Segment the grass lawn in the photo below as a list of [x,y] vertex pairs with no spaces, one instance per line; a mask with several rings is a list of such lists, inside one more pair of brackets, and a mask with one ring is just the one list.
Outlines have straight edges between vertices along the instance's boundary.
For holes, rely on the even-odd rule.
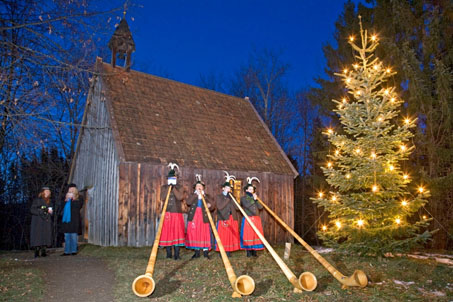
[[[245,252],[235,252],[230,260],[237,276],[247,274],[255,280],[256,286],[255,291],[252,295],[238,299],[231,298],[232,290],[227,278],[223,263],[217,253],[211,252],[211,260],[207,260],[202,257],[191,261],[192,251],[182,249],[182,260],[176,261],[165,258],[165,251],[160,248],[153,277],[156,283],[156,289],[149,298],[136,298],[131,289],[131,284],[138,275],[144,274],[151,248],[116,248],[87,245],[81,250],[81,255],[100,257],[107,261],[109,267],[115,275],[116,284],[114,286],[115,301],[146,301],[150,298],[155,301],[323,301],[453,301],[453,268],[430,260],[420,260],[409,258],[396,258],[379,260],[372,258],[351,257],[332,253],[323,256],[344,274],[349,275],[356,269],[361,269],[368,275],[369,285],[363,289],[357,288],[341,289],[341,284],[335,279],[302,247],[293,245],[291,257],[286,263],[297,277],[304,271],[315,273],[319,285],[313,292],[293,293],[293,288],[271,256],[267,251],[260,252],[257,259],[245,258]],[[279,255],[283,255],[283,246],[275,248]]]
[[[217,253],[211,252],[211,261],[202,258],[191,261],[192,252],[182,248],[182,260],[177,261],[165,259],[165,251],[160,249],[153,277],[156,283],[156,289],[149,298],[140,298],[134,295],[131,289],[132,282],[139,275],[144,274],[151,248],[109,247],[102,247],[90,245],[82,245],[80,252],[80,256],[99,257],[105,261],[115,278],[115,284],[112,284],[115,300],[119,302],[150,301],[218,301],[368,301],[453,301],[453,267],[438,263],[433,260],[421,260],[410,258],[392,258],[380,260],[369,258],[350,257],[334,253],[323,255],[327,260],[344,274],[349,275],[356,269],[361,269],[368,275],[369,283],[365,289],[356,288],[342,289],[340,283],[335,279],[307,252],[300,246],[293,245],[291,257],[286,263],[297,277],[304,271],[315,273],[319,285],[313,292],[293,293],[293,288],[271,256],[267,251],[260,252],[257,259],[245,258],[245,252],[235,252],[230,260],[237,276],[246,274],[252,277],[256,284],[255,292],[251,295],[238,299],[231,298],[232,291],[222,261]],[[1,252],[0,257],[0,301],[43,301],[45,287],[43,273],[32,265],[33,261],[24,259],[21,253]],[[283,246],[275,248],[279,255],[283,255]]]
[[0,301],[12,301],[16,302],[29,301],[42,301],[44,286],[44,281],[42,276],[42,272],[35,268],[33,268],[31,262],[19,261],[15,257],[15,253],[3,253],[0,254]]

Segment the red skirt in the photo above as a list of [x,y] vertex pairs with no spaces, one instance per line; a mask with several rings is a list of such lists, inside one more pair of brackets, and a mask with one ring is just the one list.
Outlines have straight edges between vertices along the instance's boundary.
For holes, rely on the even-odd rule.
[[[251,226],[248,222],[244,217],[242,221],[240,237],[240,243],[241,249],[252,250],[263,250],[264,246],[262,242]],[[248,216],[257,229],[258,229],[262,235],[263,233],[262,225],[260,216]]]
[[[220,240],[224,247],[225,251],[235,251],[240,249],[240,243],[238,225],[238,221],[233,219],[232,215],[230,215],[228,220],[219,220],[217,223],[217,229],[220,239]],[[216,251],[220,251],[219,250],[218,246],[216,242]]]
[[185,232],[184,221],[182,213],[165,212],[165,215],[161,235],[160,239],[159,246],[163,247],[176,245],[177,246],[183,246],[184,244]]
[[201,207],[197,207],[195,213],[193,220],[188,222],[187,227],[187,231],[186,238],[185,242],[186,248],[199,249],[211,249],[211,243],[210,230],[209,223],[203,223],[203,216]]

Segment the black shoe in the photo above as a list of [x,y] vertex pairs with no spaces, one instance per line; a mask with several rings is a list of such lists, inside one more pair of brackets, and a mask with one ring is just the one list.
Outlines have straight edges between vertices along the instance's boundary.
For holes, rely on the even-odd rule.
[[201,257],[200,256],[200,250],[195,250],[195,251],[194,255],[190,258],[193,259]]
[[70,255],[74,256],[78,254],[77,252],[73,253]]
[[34,255],[34,259],[35,258],[39,257],[39,247],[35,247]]
[[254,257],[258,257],[257,252],[256,250],[252,250],[251,253],[252,251],[252,256]]
[[46,251],[46,247],[42,247],[41,250],[41,255],[42,257],[46,257],[47,255]]
[[72,254],[70,254],[64,253],[59,256],[68,256]]
[[247,254],[247,257],[252,257],[252,253],[251,250],[246,250]]
[[180,249],[180,247],[179,246],[175,246],[174,249],[174,260],[176,260],[181,259],[179,255]]
[[208,259],[210,259],[210,257],[208,253],[210,252],[206,250],[204,251],[203,252],[203,256]]
[[171,245],[170,247],[166,247],[167,256],[165,257],[171,259],[172,257],[172,250]]
[[229,257],[231,257],[231,252],[226,252],[226,255]]

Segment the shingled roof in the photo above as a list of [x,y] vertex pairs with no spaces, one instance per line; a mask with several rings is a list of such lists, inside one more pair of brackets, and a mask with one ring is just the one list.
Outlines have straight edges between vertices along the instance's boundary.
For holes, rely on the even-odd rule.
[[180,165],[206,169],[269,172],[297,176],[297,172],[248,100],[231,96],[171,80],[132,70],[127,72],[122,68],[114,68],[106,63],[98,62],[104,93],[112,119],[112,126],[125,161],[156,163],[165,164],[169,162],[176,162]]

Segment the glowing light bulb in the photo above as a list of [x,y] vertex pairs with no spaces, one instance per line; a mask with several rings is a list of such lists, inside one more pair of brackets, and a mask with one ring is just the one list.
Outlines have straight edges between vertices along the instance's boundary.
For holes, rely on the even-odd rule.
[[324,192],[319,192],[318,194],[319,198],[322,198],[324,194],[322,193]]
[[423,219],[427,219],[427,216],[425,215],[422,216]]
[[386,89],[384,92],[385,95],[388,95],[389,93],[389,89]]
[[404,120],[405,124],[409,124],[410,123],[410,119],[408,118],[407,118]]
[[360,152],[362,151],[358,148],[354,151],[358,154],[362,153]]
[[355,93],[360,96],[362,93],[360,90]]
[[322,228],[323,231],[326,231],[327,230],[327,226],[323,225]]
[[338,151],[337,149],[335,152],[335,156],[336,154],[338,156],[340,153],[339,149]]
[[330,135],[331,134],[333,133],[333,130],[330,128],[328,128],[327,131]]
[[388,67],[386,70],[387,73],[390,73],[391,71],[390,67],[389,69]]
[[354,40],[354,36],[350,36],[349,39],[352,43]]
[[376,63],[373,67],[374,70],[378,70],[379,68],[379,67]]
[[424,192],[424,188],[420,186],[418,189],[419,192],[422,193]]
[[381,118],[380,116],[378,119],[379,122],[382,122],[383,120],[382,116]]
[[349,79],[348,77],[346,80],[347,83],[350,83],[351,81],[350,77]]
[[345,175],[346,179],[350,179],[351,177],[351,173],[350,175],[349,173]]
[[360,66],[357,64],[353,64],[353,68],[356,69]]
[[371,153],[371,158],[374,159],[377,157],[376,153],[374,152]]
[[400,148],[403,152],[404,151],[408,148],[404,145],[401,145]]
[[347,101],[346,98],[343,98],[342,101],[344,103],[348,102]]
[[389,100],[392,102],[395,102],[396,99],[393,97]]
[[403,177],[404,180],[406,180],[410,177],[409,176],[408,174],[404,174]]
[[332,167],[332,163],[330,162],[328,162],[327,165],[327,167],[331,168]]
[[347,73],[348,71],[348,69],[344,69],[343,72],[343,73]]
[[394,166],[393,165],[389,165],[389,170],[392,171],[394,170]]
[[331,199],[333,200],[331,201],[336,201],[337,199],[337,198],[334,194]]
[[402,206],[407,206],[407,204],[408,204],[406,200],[404,200],[401,202]]
[[364,225],[364,221],[361,219],[360,218],[357,222],[358,226],[360,227]]
[[378,190],[378,186],[377,185],[373,185],[372,187],[372,191],[375,192],[379,191]]
[[341,228],[341,222],[340,221],[336,221],[335,224],[337,228]]
[[371,37],[371,41],[376,41],[377,37],[376,35],[372,35]]
[[394,221],[398,224],[402,223],[401,222],[401,219],[399,218],[398,218]]

